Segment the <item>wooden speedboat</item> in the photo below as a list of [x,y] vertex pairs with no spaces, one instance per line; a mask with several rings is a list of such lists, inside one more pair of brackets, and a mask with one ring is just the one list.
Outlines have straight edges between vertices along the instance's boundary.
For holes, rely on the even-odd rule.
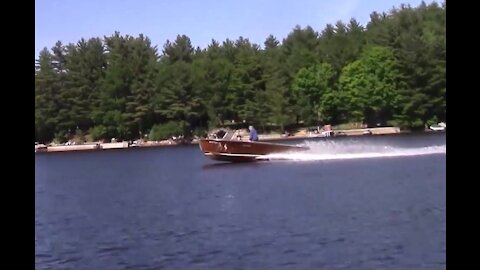
[[[220,132],[214,133],[218,135],[205,139],[199,139],[199,147],[206,157],[216,160],[222,161],[239,162],[256,161],[267,155],[276,153],[295,152],[309,150],[309,147],[275,143],[247,141],[238,140],[234,138],[234,133],[229,130],[221,130]],[[222,134],[219,137],[218,134]]]

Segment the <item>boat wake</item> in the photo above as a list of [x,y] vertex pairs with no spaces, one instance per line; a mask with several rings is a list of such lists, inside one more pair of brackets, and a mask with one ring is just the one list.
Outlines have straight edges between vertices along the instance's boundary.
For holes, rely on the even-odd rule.
[[372,144],[362,144],[351,142],[322,141],[324,142],[307,142],[307,146],[309,146],[311,150],[305,152],[272,154],[261,157],[258,159],[273,160],[283,160],[306,161],[331,160],[356,159],[392,157],[415,156],[437,154],[446,154],[446,144],[413,148],[403,148],[395,146]]

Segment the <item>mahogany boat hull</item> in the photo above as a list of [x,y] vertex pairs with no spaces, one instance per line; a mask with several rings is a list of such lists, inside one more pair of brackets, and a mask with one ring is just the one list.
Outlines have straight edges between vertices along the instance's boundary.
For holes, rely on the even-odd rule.
[[291,152],[305,151],[310,149],[308,147],[273,143],[261,142],[241,141],[214,139],[201,139],[199,142],[200,148],[206,157],[219,161],[240,162],[245,162],[256,161],[269,154]]

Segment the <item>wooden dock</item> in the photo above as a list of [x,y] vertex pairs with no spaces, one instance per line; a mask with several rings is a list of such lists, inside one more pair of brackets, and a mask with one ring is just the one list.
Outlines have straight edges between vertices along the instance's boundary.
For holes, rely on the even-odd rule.
[[[177,144],[167,140],[166,141],[154,142],[147,142],[136,145],[132,145],[125,141],[124,142],[102,143],[92,143],[77,145],[61,145],[47,146],[43,145],[39,146],[35,145],[35,152],[38,153],[64,152],[77,151],[98,151],[116,149],[121,149],[134,148],[174,146],[179,144]],[[400,129],[396,127],[380,127],[378,128],[350,129],[351,130],[334,130],[334,136],[349,136],[372,135],[384,135],[401,133]],[[305,131],[301,131],[291,136],[286,137],[281,134],[259,134],[260,141],[270,141],[296,139],[304,139],[322,137],[317,134],[310,134]],[[196,144],[199,142],[194,140],[190,144]],[[248,136],[242,136],[244,140],[248,138]]]

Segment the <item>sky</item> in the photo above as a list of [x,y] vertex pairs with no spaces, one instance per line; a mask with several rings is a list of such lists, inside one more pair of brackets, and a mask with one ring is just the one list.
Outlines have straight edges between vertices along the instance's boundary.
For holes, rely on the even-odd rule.
[[[254,43],[261,45],[271,33],[280,41],[288,35],[297,24],[303,27],[310,26],[317,31],[322,31],[328,23],[334,24],[339,20],[347,22],[353,17],[364,26],[368,23],[370,14],[374,11],[387,12],[393,7],[399,7],[402,3],[417,7],[422,0],[260,0],[35,0],[35,59],[44,47],[51,49],[59,39],[64,44],[77,42],[82,38],[111,36],[117,30],[122,35],[136,36],[143,34],[151,39],[152,44],[162,48],[167,40],[174,41],[177,35],[185,35],[190,38],[193,46],[207,47],[213,39],[221,42],[227,39],[236,40],[240,35]],[[433,1],[425,0],[427,4]]]

